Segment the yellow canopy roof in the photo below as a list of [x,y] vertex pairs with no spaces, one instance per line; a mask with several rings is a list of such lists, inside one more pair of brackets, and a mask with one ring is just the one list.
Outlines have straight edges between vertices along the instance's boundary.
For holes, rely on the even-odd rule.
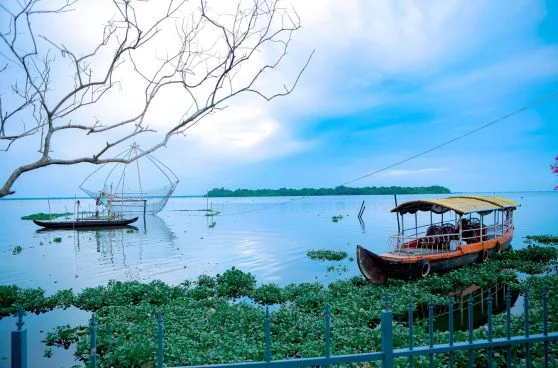
[[441,213],[452,210],[461,215],[469,213],[474,213],[487,212],[509,208],[514,209],[520,205],[516,202],[499,196],[457,196],[445,198],[428,200],[416,200],[403,203],[390,211],[393,212],[398,212],[402,214],[409,213],[413,214],[418,211],[431,211],[437,213]]

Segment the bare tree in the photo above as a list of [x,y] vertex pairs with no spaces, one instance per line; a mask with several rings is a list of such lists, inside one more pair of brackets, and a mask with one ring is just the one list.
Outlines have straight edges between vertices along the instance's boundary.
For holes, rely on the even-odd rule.
[[[13,193],[12,186],[23,173],[51,165],[71,165],[81,163],[101,164],[111,162],[128,163],[165,145],[172,136],[182,134],[216,109],[222,109],[227,101],[240,94],[254,93],[268,101],[291,93],[309,62],[312,55],[302,62],[289,84],[267,92],[260,81],[278,67],[287,54],[293,33],[300,28],[299,18],[293,10],[282,8],[277,0],[240,0],[230,13],[218,14],[211,9],[208,0],[193,4],[185,0],[157,0],[155,6],[148,0],[112,0],[115,16],[105,24],[100,41],[88,52],[80,52],[37,32],[36,22],[42,17],[59,17],[79,7],[78,0],[65,0],[56,8],[43,8],[53,4],[36,0],[21,0],[12,2],[16,9],[0,3],[0,19],[4,19],[0,35],[0,79],[9,80],[9,89],[4,86],[0,95],[0,149],[7,152],[15,142],[33,138],[39,148],[38,159],[13,169],[0,189],[0,198]],[[146,133],[156,131],[148,123],[146,118],[156,98],[164,90],[179,88],[184,97],[180,103],[184,109],[147,147],[143,146],[141,154],[128,159],[118,158],[114,149],[134,141]],[[82,112],[96,110],[125,80],[125,70],[132,71],[134,76],[142,81],[142,98],[134,103],[135,110],[126,117],[113,120],[109,118],[98,119]],[[91,141],[97,144],[91,153],[77,157],[56,157],[53,137],[79,132],[79,142]],[[163,58],[154,50],[163,42],[168,45]],[[161,14],[139,15],[140,9],[158,9]],[[61,70],[70,76],[70,83],[61,83]]]

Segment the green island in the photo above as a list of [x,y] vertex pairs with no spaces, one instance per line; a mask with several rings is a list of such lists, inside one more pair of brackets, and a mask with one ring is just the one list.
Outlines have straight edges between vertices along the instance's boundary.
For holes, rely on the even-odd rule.
[[322,196],[345,195],[380,195],[403,194],[448,194],[452,192],[449,189],[442,186],[414,187],[400,187],[396,186],[384,187],[365,187],[357,188],[342,186],[338,186],[334,188],[313,188],[291,189],[287,188],[273,189],[241,189],[231,190],[223,188],[215,188],[207,192],[207,197],[256,197],[289,196]]
[[[392,280],[385,286],[372,285],[360,276],[335,281],[325,285],[318,283],[292,284],[282,287],[272,283],[258,285],[255,277],[234,267],[215,277],[205,275],[172,286],[156,280],[149,283],[112,281],[103,286],[87,288],[78,293],[68,288],[47,297],[43,289],[28,289],[5,285],[0,286],[0,316],[14,315],[20,305],[28,312],[41,313],[57,308],[77,307],[83,310],[97,312],[97,364],[108,367],[156,366],[157,346],[157,313],[161,312],[164,319],[164,363],[170,366],[253,361],[263,361],[265,354],[265,306],[271,306],[271,350],[273,359],[283,359],[298,353],[305,357],[321,356],[324,352],[324,307],[328,304],[332,315],[331,327],[332,354],[339,355],[380,350],[379,318],[384,294],[388,292],[390,306],[396,316],[393,330],[394,348],[407,346],[409,329],[405,321],[410,299],[415,307],[432,300],[437,310],[443,310],[451,293],[475,284],[483,289],[498,285],[529,293],[529,321],[531,334],[542,333],[542,295],[548,291],[549,331],[558,331],[558,236],[552,235],[526,238],[526,248],[496,255],[488,262],[458,269],[443,275],[434,274],[422,279],[410,281]],[[51,347],[76,347],[76,357],[84,363],[90,354],[89,325],[62,325],[47,333],[45,356],[56,354]],[[416,319],[413,332],[415,346],[428,345],[428,326],[424,320]],[[506,313],[492,316],[493,338],[505,336]],[[512,336],[524,334],[524,318],[521,313],[511,315]],[[544,352],[542,344],[530,344],[533,367],[542,364]],[[505,366],[505,347],[493,349],[493,365]],[[487,350],[475,350],[474,366],[487,366]],[[519,366],[524,356],[523,346],[512,347],[515,366]],[[434,367],[448,366],[448,354],[435,354]],[[433,344],[448,342],[449,331],[436,331]],[[455,361],[458,367],[467,361],[468,352],[455,352]],[[469,332],[455,330],[454,341],[467,341]],[[484,326],[474,329],[474,339],[487,338]],[[416,356],[416,367],[428,365],[428,356]],[[558,356],[558,344],[550,343],[550,356]],[[409,361],[401,360],[397,364],[405,367]]]

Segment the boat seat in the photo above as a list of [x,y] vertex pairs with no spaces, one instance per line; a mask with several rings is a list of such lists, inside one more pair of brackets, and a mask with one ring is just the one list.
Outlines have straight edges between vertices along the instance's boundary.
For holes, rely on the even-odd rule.
[[444,234],[443,240],[444,242],[449,244],[450,241],[458,239],[458,236],[457,231],[453,224],[447,223],[442,225],[441,230],[442,228],[442,234]]
[[419,238],[419,246],[425,248],[435,248],[440,244],[441,240],[442,239],[438,236],[443,234],[442,233],[442,229],[440,226],[436,225],[431,225],[427,230],[425,235],[427,236]]

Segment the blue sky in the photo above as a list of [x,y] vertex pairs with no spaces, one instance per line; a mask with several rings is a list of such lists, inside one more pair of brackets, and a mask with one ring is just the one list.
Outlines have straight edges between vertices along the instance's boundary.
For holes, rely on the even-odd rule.
[[[227,108],[199,124],[185,137],[177,137],[154,155],[172,169],[180,179],[176,194],[199,194],[214,187],[238,188],[331,187],[345,183],[405,159],[481,126],[553,92],[558,92],[558,5],[554,1],[473,2],[441,1],[423,2],[401,1],[322,1],[317,9],[315,2],[291,1],[301,18],[302,28],[294,35],[293,46],[284,64],[271,79],[278,83],[291,77],[311,50],[317,50],[297,89],[290,96],[268,103],[254,97],[239,98],[229,103]],[[443,185],[457,192],[551,190],[558,180],[548,167],[558,153],[558,97],[498,123],[475,134],[401,165],[349,184],[353,186],[416,186]],[[17,197],[81,195],[78,185],[94,168],[88,164],[74,167],[49,167],[23,175],[14,187]],[[10,151],[0,153],[0,179],[4,180],[12,168],[30,159],[29,146],[15,145]],[[65,149],[76,149],[75,144]]]

